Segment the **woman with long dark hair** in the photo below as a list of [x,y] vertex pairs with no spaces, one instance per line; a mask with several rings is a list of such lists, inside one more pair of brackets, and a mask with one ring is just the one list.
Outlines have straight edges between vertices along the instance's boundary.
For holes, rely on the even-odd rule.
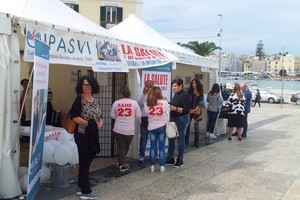
[[207,126],[207,130],[206,137],[215,138],[217,137],[214,135],[214,131],[215,125],[219,112],[219,108],[222,104],[223,102],[223,98],[221,94],[220,93],[220,88],[219,84],[215,83],[214,83],[210,92],[208,93],[206,101],[208,102],[207,113],[208,117]]
[[190,102],[190,112],[189,110],[190,116],[190,121],[186,132],[185,141],[186,146],[190,145],[189,144],[190,126],[193,118],[194,122],[194,132],[195,130],[194,136],[195,134],[194,141],[194,145],[195,147],[199,147],[200,132],[199,125],[200,121],[202,121],[202,112],[201,105],[203,102],[203,88],[201,83],[199,79],[193,79],[190,84],[188,91]]

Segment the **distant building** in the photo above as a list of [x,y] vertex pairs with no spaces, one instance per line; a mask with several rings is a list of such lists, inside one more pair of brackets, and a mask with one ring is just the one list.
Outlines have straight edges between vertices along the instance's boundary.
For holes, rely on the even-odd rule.
[[297,61],[299,63],[299,59],[295,59],[297,58],[289,54],[288,54],[284,56],[278,55],[274,55],[266,56],[266,63],[267,65],[266,72],[273,74],[279,74],[279,73],[281,69],[285,69],[288,75],[293,75],[296,73],[295,68],[295,66],[297,70],[299,73],[299,64],[297,64],[296,66]]
[[266,55],[264,60],[260,61],[257,56],[250,56],[246,55],[240,56],[240,60],[242,63],[242,71],[245,72],[251,71],[260,73],[261,72],[268,73],[274,75],[278,75],[281,69],[285,69],[288,75],[294,75],[299,73],[300,67],[300,57],[295,57],[289,54],[283,56],[279,55],[275,54],[277,55]]
[[131,14],[135,13],[138,17],[142,18],[143,12],[143,1],[139,0],[123,1],[115,1],[101,0],[97,1],[93,0],[60,0],[71,8],[78,12],[82,15],[86,17],[90,20],[98,24],[107,29],[109,29],[121,22],[125,19]]

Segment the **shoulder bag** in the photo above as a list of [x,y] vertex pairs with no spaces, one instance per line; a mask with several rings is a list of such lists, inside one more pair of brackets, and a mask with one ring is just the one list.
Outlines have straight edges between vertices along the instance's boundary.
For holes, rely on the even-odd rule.
[[66,116],[62,119],[62,126],[68,133],[73,134],[75,130],[77,124],[71,119],[71,111],[70,109]]
[[[71,113],[72,107],[64,117],[63,116],[62,122],[62,126],[68,133],[73,134],[77,125],[71,118]],[[82,98],[81,100],[81,107],[83,107]]]
[[170,122],[170,112],[169,114],[170,110],[168,109],[166,109],[167,120],[166,129],[166,136],[170,139],[175,138],[179,136],[178,130],[175,122]]

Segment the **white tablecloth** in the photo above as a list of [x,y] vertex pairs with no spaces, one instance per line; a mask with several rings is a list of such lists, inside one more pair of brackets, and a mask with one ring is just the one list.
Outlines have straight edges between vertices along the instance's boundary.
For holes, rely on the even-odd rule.
[[[44,139],[44,141],[55,140],[57,140],[58,136],[64,132],[66,132],[67,131],[63,128],[59,127],[55,127],[46,125]],[[30,126],[20,126],[19,132],[20,134],[20,136],[30,136]]]

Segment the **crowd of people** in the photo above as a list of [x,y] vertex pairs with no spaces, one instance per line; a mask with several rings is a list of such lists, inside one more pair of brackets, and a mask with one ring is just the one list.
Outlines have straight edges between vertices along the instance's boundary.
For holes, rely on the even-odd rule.
[[[220,90],[219,84],[214,83],[205,100],[203,86],[199,79],[193,79],[190,84],[188,90],[184,90],[183,79],[177,78],[172,81],[172,89],[173,93],[170,103],[163,96],[160,87],[156,86],[152,80],[145,81],[141,96],[136,100],[131,99],[131,92],[128,86],[122,86],[119,91],[121,98],[115,101],[112,106],[110,115],[113,120],[113,129],[112,133],[118,144],[118,161],[116,165],[117,169],[121,172],[130,170],[130,166],[126,163],[126,157],[134,135],[136,131],[135,126],[136,119],[140,121],[140,135],[139,156],[138,161],[142,164],[145,160],[145,154],[148,137],[150,138],[149,163],[151,172],[155,172],[155,166],[158,161],[160,173],[166,171],[165,165],[172,165],[175,169],[184,165],[184,152],[186,147],[189,146],[190,126],[193,122],[194,132],[193,146],[197,148],[200,144],[200,123],[203,119],[204,108],[207,108],[207,118],[206,137],[213,139],[217,137],[214,133],[215,124],[221,107],[225,104],[229,106],[228,115],[228,140],[232,139],[234,127],[237,129],[238,140],[242,140],[242,137],[246,137],[248,125],[247,120],[247,116],[250,111],[251,91],[249,96],[247,84],[236,84],[232,93],[229,97],[228,101],[224,102]],[[102,113],[98,100],[92,96],[99,92],[100,88],[96,78],[89,76],[82,76],[78,82],[75,89],[77,96],[72,105],[71,114],[73,121],[76,122],[77,126],[74,132],[74,137],[78,148],[79,160],[78,183],[77,194],[84,199],[94,199],[99,197],[99,192],[92,191],[89,181],[89,168],[95,156],[100,150],[98,136],[99,129],[103,126]],[[178,132],[178,138],[166,138],[167,113],[169,113],[170,121],[175,122]],[[166,140],[168,139],[168,148],[166,152]]]

